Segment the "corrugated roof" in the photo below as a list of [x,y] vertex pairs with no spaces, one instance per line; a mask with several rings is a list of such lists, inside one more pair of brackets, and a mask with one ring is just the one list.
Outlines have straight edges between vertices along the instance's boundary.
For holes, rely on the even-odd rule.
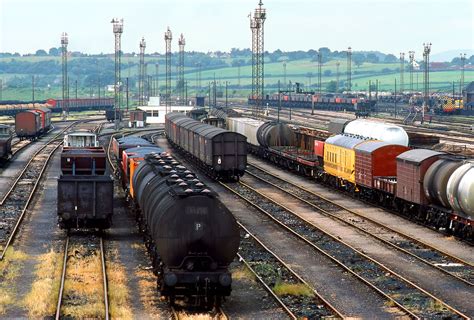
[[373,140],[369,140],[371,141],[366,141],[366,143],[363,143],[356,146],[355,149],[357,151],[369,153],[371,153],[378,149],[392,144],[383,141]]
[[398,156],[397,157],[397,161],[401,161],[408,162],[416,164],[420,164],[421,163],[425,160],[431,158],[435,156],[443,155],[444,153],[426,149],[415,149],[404,152]]
[[328,138],[325,142],[334,145],[349,149],[352,149],[359,144],[363,142],[367,141],[367,139],[365,139],[353,136],[341,135],[340,134]]

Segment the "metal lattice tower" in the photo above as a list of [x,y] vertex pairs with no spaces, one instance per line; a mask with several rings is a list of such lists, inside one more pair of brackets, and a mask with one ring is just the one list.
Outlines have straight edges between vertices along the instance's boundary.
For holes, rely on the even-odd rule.
[[139,105],[142,106],[145,104],[144,98],[145,94],[144,86],[145,82],[145,63],[144,58],[145,54],[146,44],[144,37],[143,36],[139,44],[140,51],[139,70]]
[[424,49],[423,53],[424,63],[424,105],[422,109],[422,118],[421,122],[425,121],[424,120],[424,115],[425,107],[429,108],[429,56],[431,49],[431,43],[423,43]]
[[322,83],[321,81],[322,77],[322,55],[321,51],[318,51],[317,55],[318,59],[318,91],[320,96],[321,96],[322,88],[321,89]]
[[460,54],[461,64],[461,71],[460,88],[460,94],[462,98],[464,86],[465,66],[466,54],[464,53],[462,54]]
[[340,76],[339,71],[340,63],[338,60],[336,63],[336,94],[339,90],[339,74]]
[[347,54],[347,89],[350,93],[351,89],[351,72],[352,52],[352,48],[350,47],[348,47]]
[[61,36],[62,59],[62,95],[63,105],[62,107],[64,116],[65,115],[67,115],[69,110],[69,106],[68,85],[67,62],[67,54],[68,38],[68,34],[64,31]]
[[121,88],[120,90],[121,82],[121,36],[123,32],[123,19],[113,18],[111,22],[113,25],[113,31],[115,38],[115,73],[114,94],[115,124],[118,128],[118,112],[120,112],[121,98],[120,94]]
[[252,70],[253,75],[252,80],[253,78],[252,94],[256,100],[254,115],[259,116],[262,110],[262,102],[264,94],[264,23],[266,19],[266,9],[263,8],[262,0],[260,0],[257,8],[255,9],[253,19],[251,19],[252,40],[253,62],[253,66]]
[[155,65],[155,69],[156,85],[154,95],[154,96],[158,96],[159,92],[159,63],[156,63]]
[[287,64],[285,60],[283,63],[283,80],[284,88],[286,89],[288,85],[287,82]]
[[413,67],[414,62],[414,58],[415,52],[413,51],[409,51],[409,55],[410,71],[410,92],[413,93],[413,77],[414,65]]
[[184,102],[185,97],[184,74],[184,50],[186,42],[184,37],[181,33],[179,40],[178,38],[179,52],[179,64],[178,81],[178,85],[180,104],[182,105],[186,105],[185,100]]
[[166,93],[165,97],[166,109],[166,113],[170,112],[171,104],[171,49],[172,33],[169,27],[168,26],[167,30],[164,35],[164,39],[166,44]]
[[405,53],[401,52],[400,55],[400,94],[403,95],[404,85],[404,69],[405,57]]

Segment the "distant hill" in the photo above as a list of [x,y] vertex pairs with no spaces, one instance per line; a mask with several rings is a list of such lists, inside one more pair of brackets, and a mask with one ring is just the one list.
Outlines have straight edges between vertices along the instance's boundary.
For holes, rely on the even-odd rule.
[[471,55],[474,55],[474,49],[454,49],[456,50],[452,50],[431,54],[429,59],[433,62],[450,62],[453,58],[461,56],[460,55],[460,53],[465,53],[468,60]]

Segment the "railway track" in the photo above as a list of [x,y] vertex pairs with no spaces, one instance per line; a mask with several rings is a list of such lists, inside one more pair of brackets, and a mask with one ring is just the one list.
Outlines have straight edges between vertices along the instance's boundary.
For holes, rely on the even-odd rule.
[[[91,237],[90,235],[80,236],[67,236],[64,248],[63,262],[58,299],[55,316],[56,320],[66,317],[70,317],[72,313],[77,312],[78,307],[86,310],[87,314],[82,315],[83,318],[96,318],[109,319],[109,311],[108,290],[104,246],[102,237]],[[82,282],[81,276],[96,280],[89,286],[102,286],[102,298],[96,290],[88,290],[85,287],[83,291],[74,288],[71,284],[67,285],[67,281],[71,282],[75,281]],[[68,263],[73,265],[69,268],[71,273],[68,279]],[[100,267],[96,264],[100,258]],[[77,244],[70,245],[75,241]],[[83,287],[88,284],[82,283]],[[73,241],[72,238],[77,238]]]
[[220,183],[227,189],[247,202],[287,231],[309,245],[318,252],[327,257],[345,271],[350,273],[378,293],[386,300],[387,304],[395,307],[408,316],[416,319],[423,318],[455,318],[468,319],[468,316],[462,313],[420,287],[343,241],[326,232],[287,208],[280,205],[246,184],[240,183]]
[[198,311],[194,311],[180,307],[176,306],[171,306],[171,315],[174,320],[197,319],[203,320],[207,319],[212,320],[228,320],[229,318],[222,308],[217,308],[208,312]]
[[36,191],[47,166],[52,156],[55,152],[62,144],[62,139],[57,139],[67,130],[78,123],[74,122],[50,139],[45,145],[35,152],[31,159],[27,163],[23,170],[20,172],[10,188],[0,202],[0,217],[2,218],[0,222],[0,260],[3,260],[7,250],[13,241],[26,212]]
[[471,286],[474,286],[474,265],[471,263],[440,249],[400,231],[394,229],[360,213],[338,204],[301,186],[294,184],[266,171],[254,164],[248,164],[246,173],[284,192],[292,197],[305,203],[313,208],[320,213],[351,226],[359,231],[372,237],[395,249],[400,251]]
[[[241,230],[241,242],[238,255],[240,259],[262,285],[267,292],[272,296],[288,315],[291,319],[310,319],[329,318],[334,319],[338,318],[342,319],[345,317],[339,311],[326,300],[304,280],[287,264],[268,248],[254,235],[239,222]],[[286,291],[294,290],[296,294],[287,294]]]

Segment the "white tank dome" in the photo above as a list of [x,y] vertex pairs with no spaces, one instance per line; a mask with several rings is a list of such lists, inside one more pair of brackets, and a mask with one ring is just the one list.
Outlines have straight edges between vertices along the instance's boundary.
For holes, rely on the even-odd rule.
[[404,129],[398,126],[391,124],[360,119],[349,122],[344,129],[344,133],[349,134],[357,135],[369,138],[374,139],[380,140],[388,143],[406,146],[408,146],[409,141],[409,137]]

